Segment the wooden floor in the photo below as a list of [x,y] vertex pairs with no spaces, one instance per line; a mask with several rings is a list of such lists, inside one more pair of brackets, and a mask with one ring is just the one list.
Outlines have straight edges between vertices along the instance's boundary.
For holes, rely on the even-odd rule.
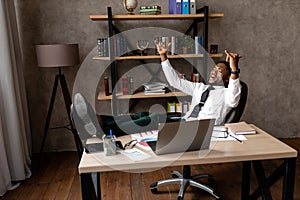
[[[38,166],[34,156],[32,170],[33,174],[31,178],[21,183],[19,187],[12,191],[8,191],[0,200],[38,200],[42,199],[55,200],[74,200],[81,199],[80,183],[77,168],[79,160],[76,152],[63,152],[59,153],[45,153],[41,162]],[[171,178],[170,171],[176,169],[181,170],[181,167],[173,167],[171,168],[165,168],[161,170],[142,174],[130,174],[122,172],[113,172],[101,174],[101,184],[102,198],[105,200],[170,200],[177,199],[178,186],[167,186],[159,188],[159,194],[155,195],[150,192],[149,186],[154,182],[162,179]],[[192,173],[208,173],[213,175],[216,181],[215,187],[222,195],[225,200],[236,200],[240,199],[241,172],[242,163],[230,163],[228,164],[220,164],[196,166],[192,166]],[[189,187],[185,195],[185,200],[209,200],[214,199],[201,190]],[[296,174],[294,200],[300,200],[300,165],[300,160],[298,155]],[[281,199],[282,179],[272,187],[271,191],[274,200]],[[263,164],[267,174],[273,171],[281,162],[279,159],[272,161],[264,161]],[[284,139],[282,140],[300,152],[300,138],[295,139]],[[252,191],[258,183],[253,177],[251,185]]]

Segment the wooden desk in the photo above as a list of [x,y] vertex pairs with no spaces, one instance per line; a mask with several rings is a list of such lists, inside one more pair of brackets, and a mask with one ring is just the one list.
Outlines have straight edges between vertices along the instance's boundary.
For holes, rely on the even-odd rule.
[[[283,194],[282,199],[287,200],[292,200],[294,191],[295,168],[296,164],[297,151],[257,127],[253,125],[257,132],[255,135],[247,135],[247,140],[242,143],[235,141],[225,141],[212,143],[210,151],[198,153],[200,151],[187,152],[180,154],[172,154],[157,156],[151,152],[152,154],[151,158],[139,162],[135,162],[120,154],[114,156],[106,157],[101,153],[88,154],[84,153],[79,165],[79,171],[81,179],[82,195],[83,199],[97,199],[93,184],[91,177],[91,172],[97,172],[98,177],[97,186],[99,195],[98,199],[101,199],[100,182],[99,177],[101,172],[121,170],[128,171],[144,169],[159,169],[163,166],[170,166],[197,165],[234,162],[243,162],[242,177],[242,188],[241,199],[257,199],[262,196],[266,199],[272,199],[269,188],[283,176]],[[283,159],[282,165],[267,179],[260,161],[271,159]],[[259,187],[253,194],[249,195],[250,188],[251,164],[252,162],[259,186]]]

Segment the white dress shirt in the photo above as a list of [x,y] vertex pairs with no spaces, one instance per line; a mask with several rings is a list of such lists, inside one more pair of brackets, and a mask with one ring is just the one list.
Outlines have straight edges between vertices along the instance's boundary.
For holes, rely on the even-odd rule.
[[197,118],[189,117],[194,107],[200,102],[201,96],[204,91],[210,87],[210,85],[206,85],[203,83],[197,83],[182,79],[179,78],[177,73],[170,64],[169,60],[166,60],[161,63],[165,75],[170,85],[178,89],[187,94],[192,96],[192,101],[188,112],[182,117],[189,122],[191,120],[212,118],[216,119],[215,125],[223,125],[225,120],[226,116],[231,109],[237,106],[240,98],[241,90],[241,86],[239,78],[235,79],[229,79],[228,89],[223,86],[213,86],[205,103],[202,107]]

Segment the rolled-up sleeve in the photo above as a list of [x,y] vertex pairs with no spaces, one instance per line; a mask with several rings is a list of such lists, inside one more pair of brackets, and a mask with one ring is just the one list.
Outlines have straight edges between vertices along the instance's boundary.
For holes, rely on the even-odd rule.
[[228,87],[225,93],[225,100],[227,105],[233,108],[237,106],[239,102],[241,94],[241,87],[242,87],[240,83],[240,79],[239,78],[235,79],[231,79],[231,77],[229,81]]

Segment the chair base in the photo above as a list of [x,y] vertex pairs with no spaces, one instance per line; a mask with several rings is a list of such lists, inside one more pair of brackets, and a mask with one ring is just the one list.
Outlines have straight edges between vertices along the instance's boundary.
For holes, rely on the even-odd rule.
[[162,180],[154,183],[150,185],[151,192],[154,194],[158,193],[157,187],[170,184],[180,184],[181,186],[178,195],[178,200],[182,200],[184,196],[184,194],[188,186],[191,186],[199,188],[207,192],[217,199],[222,199],[221,197],[212,187],[196,182],[196,179],[203,178],[207,178],[210,184],[214,185],[214,180],[212,176],[210,175],[205,174],[201,174],[193,176],[190,176],[190,166],[184,166],[183,174],[178,171],[172,171],[172,175],[173,179]]

